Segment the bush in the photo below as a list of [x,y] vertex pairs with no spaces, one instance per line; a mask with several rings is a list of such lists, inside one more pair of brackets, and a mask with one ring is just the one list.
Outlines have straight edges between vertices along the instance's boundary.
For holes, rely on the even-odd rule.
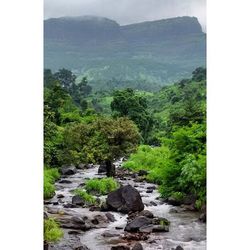
[[116,190],[119,186],[119,184],[112,178],[105,178],[101,179],[96,179],[88,180],[86,183],[85,187],[88,192],[91,192],[100,195],[105,195],[112,191]]
[[49,243],[54,243],[59,241],[63,236],[63,232],[60,228],[58,223],[52,218],[49,218],[44,220],[44,240]]
[[45,169],[44,172],[44,198],[47,199],[52,198],[54,196],[55,192],[54,182],[58,179],[59,179],[60,175],[58,171],[58,169],[54,168],[50,168],[52,169]]
[[96,205],[97,203],[96,198],[89,194],[85,191],[80,189],[76,189],[74,192],[75,194],[80,196],[84,201],[90,205]]

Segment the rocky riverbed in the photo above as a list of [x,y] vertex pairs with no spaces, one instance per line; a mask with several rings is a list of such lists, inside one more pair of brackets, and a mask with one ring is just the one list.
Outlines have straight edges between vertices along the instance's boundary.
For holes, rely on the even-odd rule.
[[[138,250],[142,249],[149,250],[159,249],[170,250],[174,249],[197,250],[206,250],[206,224],[199,220],[200,213],[193,211],[187,206],[173,206],[168,204],[159,198],[159,194],[156,185],[146,182],[142,177],[120,169],[121,161],[116,163],[117,173],[117,179],[122,186],[130,185],[134,190],[134,188],[139,192],[145,210],[127,214],[122,211],[108,208],[99,210],[101,209],[97,207],[85,207],[81,204],[72,204],[73,190],[80,187],[84,188],[84,182],[88,179],[106,177],[102,174],[98,174],[98,166],[82,166],[82,169],[74,169],[64,172],[60,180],[56,182],[56,195],[51,199],[45,201],[45,211],[49,217],[56,217],[64,231],[64,237],[59,243],[49,246],[49,250],[88,250],[118,250],[129,249]],[[98,198],[104,202],[107,196],[102,196]],[[131,192],[130,188],[127,192]]]

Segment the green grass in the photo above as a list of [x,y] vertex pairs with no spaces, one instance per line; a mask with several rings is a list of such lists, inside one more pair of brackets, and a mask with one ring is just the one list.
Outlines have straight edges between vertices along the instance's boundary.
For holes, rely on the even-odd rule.
[[105,195],[112,191],[116,190],[119,186],[118,182],[116,181],[112,178],[105,178],[101,179],[92,179],[87,181],[85,187],[88,192],[94,193],[98,195]]
[[85,191],[80,189],[77,189],[73,192],[77,195],[81,196],[81,197],[84,201],[90,205],[96,205],[97,203],[96,198],[89,194]]
[[53,197],[55,193],[55,190],[54,183],[58,178],[59,180],[60,175],[58,171],[58,169],[54,168],[50,168],[52,169],[45,169],[44,172],[44,199],[48,199]]
[[44,220],[44,240],[49,243],[54,243],[59,241],[63,236],[63,232],[58,223],[53,218],[49,218]]

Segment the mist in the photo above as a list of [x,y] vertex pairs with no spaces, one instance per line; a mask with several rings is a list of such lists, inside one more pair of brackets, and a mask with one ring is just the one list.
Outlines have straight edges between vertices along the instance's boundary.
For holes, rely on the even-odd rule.
[[69,16],[73,16],[92,15],[106,17],[114,20],[122,25],[147,21],[156,20],[179,16],[193,16],[197,17],[204,31],[206,30],[206,0],[70,0],[44,0],[44,18],[46,19],[54,17]]

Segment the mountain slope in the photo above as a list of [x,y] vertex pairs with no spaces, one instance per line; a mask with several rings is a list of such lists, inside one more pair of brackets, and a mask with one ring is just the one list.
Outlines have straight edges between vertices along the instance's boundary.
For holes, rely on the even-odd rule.
[[106,18],[87,16],[82,17],[66,17],[49,19],[44,21],[44,25],[45,67],[54,70],[64,67],[72,70],[78,75],[86,74],[92,83],[103,82],[110,80],[114,78],[122,81],[141,80],[148,82],[152,82],[163,85],[180,79],[184,77],[189,77],[194,69],[199,66],[205,66],[206,48],[206,38],[196,17],[180,17],[161,20],[121,26],[114,21]]

